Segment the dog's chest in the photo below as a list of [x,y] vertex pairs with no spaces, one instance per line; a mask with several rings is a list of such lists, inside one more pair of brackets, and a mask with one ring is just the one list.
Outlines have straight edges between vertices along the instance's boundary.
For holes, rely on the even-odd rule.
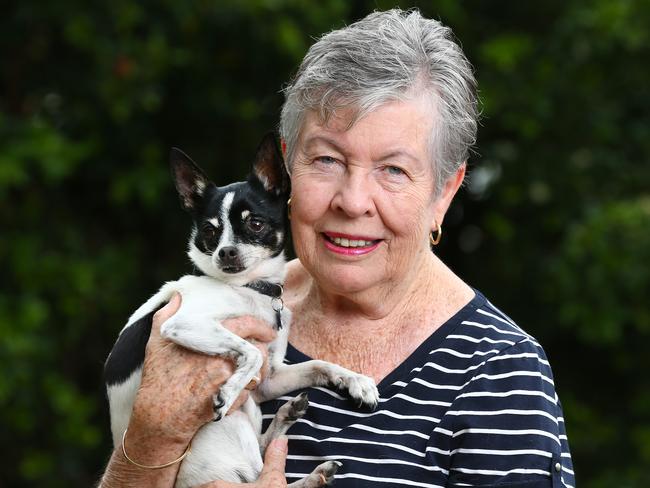
[[253,315],[271,323],[275,323],[275,314],[271,302],[271,298],[244,287],[232,286],[205,276],[191,276],[187,275],[174,283],[169,284],[176,291],[180,292],[182,296],[182,310],[185,315],[208,315],[217,320],[221,320],[231,317],[246,315]]

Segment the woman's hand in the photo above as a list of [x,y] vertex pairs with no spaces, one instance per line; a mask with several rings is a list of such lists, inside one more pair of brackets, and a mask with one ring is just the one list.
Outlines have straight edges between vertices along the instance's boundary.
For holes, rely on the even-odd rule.
[[265,453],[264,467],[258,480],[254,483],[246,484],[233,483],[221,481],[217,481],[201,485],[195,488],[242,488],[246,487],[271,488],[285,488],[287,485],[285,475],[285,467],[287,452],[287,438],[281,437],[272,441],[268,446]]
[[[130,444],[135,446],[132,436],[136,427],[152,439],[153,444],[168,443],[186,446],[199,428],[214,418],[212,397],[233,373],[233,364],[228,360],[191,351],[166,340],[160,336],[160,326],[179,309],[181,301],[180,295],[175,294],[167,305],[161,309],[154,315],[151,335],[146,348],[141,384],[136,399],[129,427]],[[266,358],[266,344],[275,338],[275,333],[269,325],[250,318],[228,320],[224,325],[241,337],[257,340]],[[246,400],[247,391],[238,401],[236,407]]]
[[[131,458],[144,465],[157,465],[167,463],[181,456],[200,427],[213,419],[213,396],[233,373],[233,364],[227,359],[194,352],[177,345],[161,337],[160,326],[179,309],[181,302],[181,295],[175,294],[168,303],[154,315],[150,337],[146,347],[141,384],[137,393],[126,437],[127,452]],[[101,487],[117,486],[162,487],[173,486],[179,462],[161,470],[146,470],[132,465],[123,457],[121,448],[117,448],[110,460]],[[226,320],[225,326],[242,337],[254,340],[266,359],[266,344],[275,338],[275,332],[271,326],[251,317]],[[247,398],[248,392],[244,391],[232,408],[238,408]]]

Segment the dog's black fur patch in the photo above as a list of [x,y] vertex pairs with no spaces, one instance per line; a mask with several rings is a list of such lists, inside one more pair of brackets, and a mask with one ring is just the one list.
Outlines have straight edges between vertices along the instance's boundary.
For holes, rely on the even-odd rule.
[[104,378],[107,385],[112,385],[121,383],[127,380],[133,373],[136,370],[142,366],[144,359],[146,345],[149,339],[151,331],[153,315],[166,304],[162,303],[155,309],[145,315],[133,323],[120,334],[105,364],[104,373]]

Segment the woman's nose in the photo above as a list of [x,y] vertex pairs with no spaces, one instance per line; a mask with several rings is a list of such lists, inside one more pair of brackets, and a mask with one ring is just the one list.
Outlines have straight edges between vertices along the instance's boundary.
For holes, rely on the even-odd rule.
[[376,212],[373,196],[372,186],[369,175],[364,174],[360,171],[353,171],[347,173],[345,178],[342,179],[339,187],[332,200],[331,206],[333,210],[345,213],[348,217],[353,218],[364,216],[373,216]]

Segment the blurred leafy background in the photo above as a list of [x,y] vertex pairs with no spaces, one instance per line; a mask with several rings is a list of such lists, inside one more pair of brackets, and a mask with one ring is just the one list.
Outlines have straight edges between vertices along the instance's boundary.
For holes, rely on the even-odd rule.
[[315,36],[358,19],[374,9],[415,6],[452,27],[477,71],[483,106],[483,120],[469,182],[447,216],[441,255],[462,277],[489,296],[546,346],[564,408],[580,487],[650,487],[650,205],[650,78],[648,74],[650,3],[644,0],[552,0],[544,2],[434,0],[429,2],[260,0],[140,1],[24,0],[4,7],[0,23],[0,289],[0,486],[89,487],[96,481],[111,450],[106,405],[101,378],[102,363],[127,316],[165,280],[173,279],[189,268],[183,253],[188,227],[168,175],[167,152],[172,144],[186,149],[220,184],[242,178],[261,134],[277,125],[283,83],[288,80]]

